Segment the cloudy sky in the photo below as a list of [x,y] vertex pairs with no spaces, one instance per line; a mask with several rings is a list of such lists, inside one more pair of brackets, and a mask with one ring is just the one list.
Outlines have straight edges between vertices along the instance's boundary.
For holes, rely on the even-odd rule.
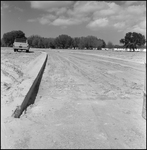
[[146,36],[146,1],[1,1],[1,38],[5,32],[9,32],[13,30],[21,30],[25,33],[26,37],[34,34],[39,35],[45,37],[56,37],[62,34],[66,34],[72,37],[78,37],[82,36],[93,35],[99,38],[104,40],[106,43],[110,41],[114,44],[119,44],[119,40],[124,37],[127,32],[138,32]]

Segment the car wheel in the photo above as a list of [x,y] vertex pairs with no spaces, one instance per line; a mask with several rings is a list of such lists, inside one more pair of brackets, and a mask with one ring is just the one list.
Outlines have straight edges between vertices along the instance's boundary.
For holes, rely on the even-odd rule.
[[26,52],[29,52],[29,50],[26,50]]

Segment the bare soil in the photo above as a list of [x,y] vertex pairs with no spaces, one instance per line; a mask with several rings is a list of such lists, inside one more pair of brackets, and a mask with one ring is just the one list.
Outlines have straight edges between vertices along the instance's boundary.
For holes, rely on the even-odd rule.
[[[1,72],[3,80],[1,78],[2,93],[1,104],[2,112],[2,143],[1,147],[6,148],[25,149],[30,148],[37,149],[41,148],[50,149],[109,149],[146,149],[146,120],[142,116],[143,92],[145,73],[145,67],[144,63],[146,59],[146,52],[124,52],[100,51],[60,50],[42,50],[32,49],[35,53],[18,53],[10,52],[6,54],[2,51]],[[28,107],[27,111],[18,119],[12,117],[7,115],[6,110],[12,105],[11,97],[7,94],[10,89],[10,96],[13,89],[13,83],[17,82],[19,83],[23,77],[23,69],[26,64],[37,56],[41,51],[46,51],[48,54],[48,59],[37,96],[34,104]],[[11,77],[12,76],[18,81],[14,81]],[[7,73],[3,72],[4,68]],[[7,86],[3,84],[7,82]],[[7,75],[8,72],[11,75]]]
[[[25,76],[24,71],[27,67],[31,61],[41,54],[42,53],[38,52],[30,51],[30,53],[26,53],[25,51],[19,52],[13,52],[13,49],[11,48],[1,48],[1,89],[2,93],[1,97],[11,92],[8,91],[12,91],[15,84],[20,84],[23,79],[24,81]],[[5,100],[1,101],[4,102],[4,101]]]

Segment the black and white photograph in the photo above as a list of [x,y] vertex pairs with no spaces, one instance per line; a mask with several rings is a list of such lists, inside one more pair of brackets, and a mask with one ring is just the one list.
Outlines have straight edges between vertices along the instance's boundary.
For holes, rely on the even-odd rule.
[[146,1],[1,1],[1,149],[146,149]]

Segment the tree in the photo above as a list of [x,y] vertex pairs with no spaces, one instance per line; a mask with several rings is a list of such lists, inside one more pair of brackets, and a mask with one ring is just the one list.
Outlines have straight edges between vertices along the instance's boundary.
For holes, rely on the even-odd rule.
[[72,38],[72,47],[75,49],[77,49],[80,41],[80,38],[78,37],[74,37],[76,38]]
[[24,33],[22,32],[24,31],[19,30],[17,31],[13,31],[5,33],[4,34],[2,39],[6,46],[12,46],[14,42],[15,39],[18,38],[26,38]]
[[2,38],[1,41],[1,47],[5,47],[6,45],[4,41],[3,40]]
[[49,38],[49,47],[53,49],[55,49],[56,48],[55,39],[53,38]]
[[123,46],[121,45],[114,45],[114,48],[123,48]]
[[109,41],[107,45],[107,48],[111,49],[114,48],[113,43]]
[[105,40],[99,39],[98,38],[94,36],[80,37],[71,38],[70,36],[63,34],[55,38],[45,38],[38,35],[33,35],[27,38],[28,40],[28,42],[31,47],[40,48],[53,48],[53,49],[58,48],[65,49],[70,48],[79,49],[77,48],[82,49],[91,49],[95,48],[100,49],[106,45],[104,41]]
[[41,37],[37,35],[35,35],[32,40],[32,47],[39,48],[40,48],[40,39]]
[[54,38],[45,38],[38,35],[33,35],[29,37],[28,38],[28,42],[31,47],[40,48],[55,48]]
[[138,49],[136,48],[142,46],[146,43],[145,36],[140,33],[133,32],[132,34],[132,32],[128,32],[127,34],[126,32],[125,38],[120,40],[120,43],[125,44],[123,45],[125,48],[129,48],[130,50],[131,52],[131,50],[135,51],[135,49]]
[[79,40],[78,49],[84,49],[86,44],[85,43],[85,37],[80,37]]
[[88,36],[86,37],[87,41],[86,40],[87,44],[87,48],[90,49],[97,48],[98,46],[98,41],[97,37],[93,36]]
[[59,35],[55,40],[55,46],[58,48],[67,49],[67,48],[71,47],[72,43],[72,38],[70,36],[62,34],[63,35]]
[[84,48],[88,49],[92,49],[91,50],[94,48],[96,48],[100,50],[103,46],[104,48],[106,44],[105,44],[104,40],[100,39],[96,38],[98,37],[92,36],[89,36],[85,37],[80,37],[79,40],[78,48],[81,49],[86,49]]
[[44,48],[45,46],[44,45],[46,44],[43,43],[44,41],[43,37],[41,37],[38,35],[35,35],[28,37],[28,42],[31,47],[40,48]]
[[98,39],[98,44],[97,49],[100,50],[102,49],[100,48],[105,48],[106,46],[106,44],[104,40],[100,39]]

